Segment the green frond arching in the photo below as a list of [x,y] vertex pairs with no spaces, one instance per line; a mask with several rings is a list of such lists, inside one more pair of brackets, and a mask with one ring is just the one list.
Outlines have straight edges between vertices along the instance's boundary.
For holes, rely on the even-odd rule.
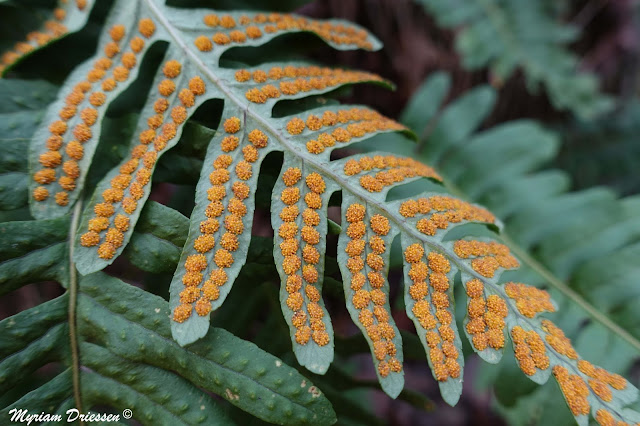
[[[555,149],[555,139],[531,122],[490,130],[468,145],[464,143],[487,112],[494,93],[482,87],[451,106],[440,117],[425,146],[433,167],[418,162],[410,151],[392,153],[395,141],[416,138],[410,129],[366,107],[317,101],[311,108],[275,115],[276,103],[324,95],[355,83],[391,84],[373,73],[324,67],[305,62],[267,62],[250,67],[222,59],[231,48],[262,47],[282,34],[308,32],[336,49],[378,49],[380,43],[365,30],[340,20],[319,21],[294,15],[170,8],[155,0],[117,1],[106,23],[96,55],[75,70],[62,87],[31,140],[29,201],[35,222],[11,222],[1,230],[11,249],[1,260],[5,293],[34,280],[55,279],[70,289],[65,295],[0,323],[16,340],[4,344],[3,371],[17,371],[17,347],[27,347],[29,371],[53,360],[63,366],[56,377],[18,400],[28,406],[45,399],[61,410],[83,400],[88,407],[105,402],[122,410],[122,395],[131,396],[132,405],[144,423],[170,418],[174,423],[231,422],[213,399],[196,403],[209,391],[262,420],[290,424],[331,424],[337,417],[326,395],[283,361],[211,324],[210,317],[238,287],[256,240],[251,234],[258,196],[270,199],[274,265],[281,285],[277,295],[297,362],[315,374],[325,374],[334,358],[335,334],[322,295],[328,232],[338,233],[337,269],[341,272],[347,309],[368,344],[381,388],[394,399],[404,387],[404,358],[401,334],[391,314],[389,274],[393,241],[401,240],[405,305],[445,401],[455,405],[462,391],[464,359],[461,333],[483,360],[497,364],[511,340],[520,370],[538,384],[555,377],[576,420],[583,425],[589,418],[637,421],[638,414],[624,407],[637,398],[637,389],[623,378],[582,359],[562,330],[540,315],[564,309],[547,292],[523,283],[537,280],[524,254],[500,240],[501,222],[485,208],[448,193],[442,180],[454,180],[485,204],[493,194],[513,216],[520,208],[513,194],[540,181],[514,179]],[[208,132],[195,193],[195,206],[188,219],[176,211],[148,200],[154,174],[166,152],[175,147],[199,106],[212,99],[222,100],[221,117],[216,132]],[[141,71],[145,57],[155,43],[166,45],[131,140],[122,160],[94,186],[88,184],[88,170],[102,161],[99,140],[109,131],[107,109],[136,79],[147,78]],[[561,215],[577,205],[607,201],[608,195],[597,191],[535,209],[510,222],[515,236],[533,246],[552,235],[569,229],[567,219],[533,224],[535,214]],[[100,272],[122,255],[141,264],[140,269],[154,272],[177,266],[171,283],[169,302]],[[280,151],[284,160],[270,196],[258,193],[258,179],[266,156]],[[438,110],[437,99],[446,93],[446,77],[427,83],[434,99],[430,108],[405,114],[422,144],[426,128],[412,125]],[[464,286],[466,317],[455,318],[454,284]],[[337,192],[341,198],[339,225],[329,220],[329,202]],[[359,155],[349,151],[370,139],[385,142],[376,150]],[[520,158],[533,139],[540,143],[540,154]],[[504,141],[525,129],[533,135],[510,146]],[[69,330],[71,353],[54,345]],[[585,250],[563,263],[564,267],[591,255]],[[503,157],[486,155],[492,143],[504,150]],[[554,196],[556,189],[543,189],[542,196]],[[160,379],[169,389],[153,388]],[[62,314],[69,304],[71,322]],[[481,180],[486,168],[496,172]]]

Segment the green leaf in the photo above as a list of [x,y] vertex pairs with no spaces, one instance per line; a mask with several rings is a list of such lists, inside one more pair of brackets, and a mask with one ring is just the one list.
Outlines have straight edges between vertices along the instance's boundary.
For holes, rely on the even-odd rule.
[[597,77],[593,74],[585,72],[576,73],[578,66],[578,59],[566,46],[578,38],[578,32],[574,27],[562,22],[546,10],[541,2],[504,2],[493,0],[474,0],[470,2],[443,0],[417,0],[436,20],[439,25],[446,28],[461,28],[456,37],[455,44],[467,69],[489,68],[497,84],[502,85],[519,67],[524,73],[529,90],[536,93],[540,85],[544,86],[554,107],[561,110],[568,110],[583,119],[591,118],[612,108],[612,100],[599,92]]
[[170,338],[171,332],[166,320],[169,315],[169,308],[165,300],[100,273],[85,276],[81,281],[81,293],[78,300],[78,314],[81,321],[80,331],[85,337],[106,346],[114,354],[132,362],[143,362],[162,369],[175,371],[197,386],[221,395],[231,403],[267,421],[283,424],[332,424],[336,419],[329,403],[318,389],[291,368],[275,357],[221,329],[211,329],[204,339],[186,348],[182,348]]

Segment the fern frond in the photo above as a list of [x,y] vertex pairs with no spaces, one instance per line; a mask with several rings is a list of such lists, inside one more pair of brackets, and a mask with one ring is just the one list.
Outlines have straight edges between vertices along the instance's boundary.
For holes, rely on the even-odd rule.
[[474,69],[488,66],[498,82],[506,81],[519,67],[524,72],[529,89],[535,93],[542,84],[556,108],[570,111],[582,118],[590,118],[611,108],[611,99],[599,92],[597,77],[584,71],[576,75],[577,57],[565,47],[576,39],[576,29],[565,23],[560,24],[541,2],[531,2],[480,0],[466,2],[443,0],[417,0],[432,15],[440,26],[447,28],[463,28],[456,37],[456,49],[460,52],[465,68]]
[[[623,378],[580,359],[564,332],[538,314],[557,310],[547,293],[517,282],[504,283],[503,276],[516,273],[521,263],[495,235],[502,225],[488,210],[445,193],[439,173],[408,156],[376,152],[356,156],[340,149],[383,135],[386,141],[411,136],[409,129],[364,107],[329,105],[280,117],[273,112],[277,102],[317,96],[354,83],[390,84],[370,73],[318,67],[307,63],[269,63],[250,68],[224,68],[223,54],[234,47],[261,46],[283,33],[310,32],[337,49],[376,49],[380,44],[363,29],[342,22],[313,20],[294,15],[174,9],[156,0],[116,1],[97,54],[71,74],[31,142],[31,211],[38,220],[21,246],[19,232],[26,223],[10,223],[1,230],[15,249],[1,266],[12,275],[8,287],[47,277],[70,285],[71,293],[47,305],[49,311],[68,301],[77,311],[77,321],[66,324],[79,342],[71,359],[74,388],[91,405],[104,400],[122,410],[122,395],[131,396],[139,415],[148,422],[168,416],[178,422],[204,421],[219,412],[211,399],[202,411],[191,402],[186,408],[162,402],[211,391],[265,421],[293,424],[334,422],[335,415],[325,395],[280,360],[221,329],[210,328],[210,314],[224,303],[248,258],[260,167],[270,152],[282,152],[284,161],[270,197],[276,266],[282,282],[279,297],[296,358],[309,370],[323,375],[331,364],[335,338],[322,295],[329,203],[334,193],[341,192],[341,224],[330,226],[339,233],[337,262],[343,278],[347,309],[367,340],[382,390],[396,398],[404,386],[402,340],[390,312],[388,275],[392,242],[399,237],[404,260],[405,302],[445,401],[455,405],[461,394],[464,359],[454,307],[453,286],[460,280],[468,295],[464,329],[474,350],[488,362],[498,362],[510,337],[520,369],[540,384],[554,374],[578,423],[585,424],[589,415],[636,421],[639,414],[623,407],[637,398],[637,389]],[[220,123],[206,149],[186,237],[187,220],[179,213],[147,202],[153,174],[162,155],[176,145],[194,111],[210,98],[223,100]],[[98,143],[106,110],[139,73],[145,55],[156,42],[168,44],[124,159],[100,181],[80,220],[78,203],[70,225],[64,216],[79,199]],[[125,252],[130,259],[141,259],[135,240],[160,238],[144,269],[156,272],[177,259],[168,302],[99,272]],[[441,144],[433,144],[432,159],[448,173],[453,149],[458,148],[487,112],[477,107],[493,100],[491,90],[481,89],[451,110],[472,111],[473,117],[450,133],[444,130],[457,119],[452,111],[435,130]],[[536,158],[510,162],[491,182],[475,182],[483,167],[499,167],[495,158],[485,163],[471,158],[458,179],[481,193],[516,172],[531,167]],[[48,340],[31,344],[38,332],[25,333],[21,345],[33,345],[34,369],[49,356]],[[47,384],[25,399],[51,397],[63,408],[72,402]],[[538,227],[539,234],[529,234],[523,219],[523,238],[532,242],[563,227],[564,221]],[[136,391],[151,385],[153,376],[175,386],[165,392],[152,389],[136,399]],[[2,371],[15,372],[14,347],[7,343]],[[59,249],[73,258],[38,256],[34,248]],[[52,352],[53,360],[69,364],[68,354]],[[421,188],[419,196],[404,192],[412,183]],[[69,380],[67,369],[49,383]],[[9,331],[15,324],[13,317],[0,324]],[[120,377],[124,368],[132,371],[130,381]],[[96,366],[97,356],[112,362]],[[15,258],[34,255],[28,264]],[[477,146],[490,144],[488,135]],[[76,268],[83,276],[76,284]],[[453,146],[442,146],[449,136]],[[557,211],[572,206],[571,199]]]
[[0,78],[15,65],[33,52],[46,46],[54,41],[59,39],[70,33],[77,31],[83,27],[87,21],[95,0],[61,0],[55,9],[47,12],[47,17],[39,30],[28,33],[25,40],[16,42],[12,49],[4,52],[0,57]]

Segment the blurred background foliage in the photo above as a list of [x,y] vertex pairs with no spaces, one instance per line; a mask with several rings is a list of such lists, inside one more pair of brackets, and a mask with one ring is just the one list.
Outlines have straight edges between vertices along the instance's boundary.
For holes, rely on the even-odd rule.
[[[394,93],[371,85],[337,93],[343,101],[367,104],[415,129],[421,139],[417,146],[379,138],[361,148],[385,147],[412,154],[440,169],[453,188],[467,198],[486,204],[507,224],[507,235],[540,265],[634,336],[640,338],[640,320],[634,307],[639,295],[632,289],[640,272],[636,266],[640,231],[638,208],[640,145],[636,140],[640,124],[640,103],[637,97],[640,50],[640,3],[632,0],[349,0],[286,1],[169,0],[173,6],[291,10],[317,18],[339,17],[361,24],[379,37],[386,47],[380,52],[335,52],[309,37],[288,44],[288,53],[303,53],[319,62],[374,71],[397,83]],[[404,332],[407,388],[395,402],[379,391],[365,341],[345,311],[335,256],[335,236],[329,237],[324,296],[334,322],[338,360],[324,377],[301,370],[330,398],[341,424],[555,424],[574,423],[554,383],[539,387],[523,378],[509,355],[500,366],[489,366],[472,355],[466,360],[465,389],[460,403],[454,408],[443,403],[411,324],[404,314],[396,287],[396,323]],[[259,185],[254,233],[249,262],[229,298],[213,319],[214,324],[252,342],[297,368],[278,303],[278,280],[271,253],[268,195],[279,170],[279,157],[264,165]],[[25,59],[13,72],[12,77],[46,80],[37,86],[38,98],[24,97],[23,111],[2,106],[0,114],[14,114],[19,127],[2,129],[3,134],[27,141],[36,120],[70,70],[92,53],[109,0],[100,1],[86,28]],[[212,101],[197,112],[181,142],[158,166],[152,198],[189,216],[205,144],[217,122],[209,118],[221,107]],[[585,311],[554,289],[553,296],[568,313],[557,319],[588,357],[605,366],[622,372],[638,385],[637,351],[590,320]],[[146,258],[136,246],[155,231],[141,229],[123,256],[107,272],[165,298],[175,264]],[[90,171],[95,181],[121,159],[136,122],[140,99],[125,94],[111,110],[103,132],[102,161]],[[53,7],[54,1],[30,0],[25,13],[23,1],[0,0],[0,47],[9,46],[37,22],[41,8]],[[26,286],[0,299],[0,320],[63,293],[61,286],[51,282]],[[3,197],[7,188],[0,188],[0,201],[11,207],[2,220],[24,220],[26,194]],[[281,52],[276,41],[264,49],[228,59],[256,64]],[[539,270],[523,268],[520,279],[548,288],[548,279]],[[257,423],[240,411],[229,409],[238,422]],[[20,186],[20,155],[16,153],[15,183]],[[401,270],[392,271],[391,282],[400,285]],[[178,251],[163,254],[177,262]],[[144,61],[160,61],[161,51]],[[585,247],[603,249],[585,255]],[[43,376],[54,374],[45,368]]]

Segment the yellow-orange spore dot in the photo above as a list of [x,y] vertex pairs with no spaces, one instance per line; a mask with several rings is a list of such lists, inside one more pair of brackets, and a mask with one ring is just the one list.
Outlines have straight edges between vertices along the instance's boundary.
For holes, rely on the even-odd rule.
[[200,296],[201,291],[198,287],[194,286],[188,286],[180,292],[180,303],[192,303],[196,301]]
[[49,130],[52,134],[57,135],[61,135],[65,133],[67,129],[67,124],[63,121],[59,121],[52,122],[49,126]]
[[121,214],[117,214],[114,220],[114,224],[115,228],[122,232],[126,232],[129,228],[130,219],[128,217]]
[[268,137],[265,133],[258,129],[254,129],[249,133],[248,138],[251,143],[257,148],[263,148],[267,146],[268,142]]
[[106,242],[102,244],[98,248],[97,252],[98,256],[103,259],[108,260],[113,258],[116,252],[116,249],[113,244],[109,243],[110,242]]
[[363,205],[359,204],[351,204],[347,209],[346,214],[346,218],[347,222],[352,223],[358,222],[363,220],[365,215],[366,209]]
[[211,40],[207,37],[203,35],[199,35],[194,41],[194,45],[198,48],[197,49],[204,52],[208,52],[212,50],[213,46],[213,44]]
[[241,217],[234,214],[232,214],[225,217],[224,222],[225,229],[237,235],[243,234],[244,229],[244,225]]
[[144,48],[145,44],[144,40],[139,37],[135,36],[132,40],[131,39],[130,46],[133,52],[138,53]]
[[150,152],[145,153],[143,157],[142,158],[143,164],[146,169],[152,169],[155,164],[157,160],[157,153],[153,151],[148,151]]
[[133,198],[127,197],[123,199],[122,204],[123,210],[128,214],[132,214],[137,208],[137,202]]
[[367,256],[367,265],[372,269],[376,271],[378,271],[384,268],[384,262],[381,256],[378,255],[374,253],[369,253]]
[[188,304],[181,304],[175,308],[173,315],[173,321],[180,323],[182,323],[188,319],[191,315],[192,310],[192,306]]
[[387,235],[390,230],[389,220],[385,217],[381,215],[377,214],[372,217],[371,218],[370,222],[372,230],[379,235]]
[[258,155],[259,155],[257,150],[254,146],[250,145],[247,145],[242,148],[243,157],[246,161],[252,163],[258,160]]
[[285,222],[279,227],[278,234],[281,238],[286,239],[297,237],[298,227],[295,223],[291,222]]
[[170,96],[175,90],[176,87],[174,82],[172,80],[164,79],[159,83],[158,88],[159,93],[163,96],[166,97]]
[[198,76],[194,76],[196,77],[191,78],[189,82],[189,89],[194,95],[198,96],[203,95],[206,91],[206,85],[202,78]]
[[214,14],[208,14],[204,16],[203,21],[207,26],[215,27],[215,26],[219,25],[220,21],[218,16]]
[[308,175],[305,180],[308,188],[312,191],[316,193],[321,194],[325,191],[326,187],[324,180],[318,173],[315,172]]
[[208,219],[206,220],[201,222],[200,225],[200,232],[204,234],[212,234],[216,232],[219,228],[219,223],[217,220],[213,219]]
[[89,101],[91,105],[98,107],[104,104],[106,100],[106,96],[104,93],[100,92],[93,92],[89,97]]
[[114,247],[119,247],[123,244],[124,236],[122,232],[114,228],[109,228],[106,234],[106,241],[114,245]]
[[237,177],[242,180],[247,180],[251,178],[252,174],[252,168],[251,164],[246,161],[243,160],[239,162],[238,163],[235,168],[235,172]]
[[115,210],[113,205],[110,203],[99,203],[94,206],[94,213],[99,217],[109,217],[113,215]]
[[190,90],[185,88],[181,90],[178,96],[178,97],[182,104],[186,107],[191,107],[195,105],[195,98],[193,92]]
[[236,235],[235,235],[231,233],[227,232],[221,237],[220,242],[221,247],[231,252],[236,251],[239,247],[239,243]]
[[245,31],[247,36],[252,39],[256,39],[261,37],[262,36],[262,32],[261,31],[258,27],[254,26],[248,26]]
[[247,208],[245,204],[240,200],[236,198],[232,198],[229,202],[227,209],[229,212],[240,217],[244,217],[245,216],[247,212]]
[[39,186],[33,190],[32,197],[37,201],[43,201],[48,198],[49,194],[49,192],[45,187],[41,186]]
[[280,244],[280,249],[283,256],[289,256],[294,255],[297,251],[299,247],[298,240],[297,240],[293,238],[288,238],[290,239],[286,239],[281,243]]
[[374,289],[370,292],[370,296],[372,301],[375,305],[382,306],[386,303],[386,294],[382,291],[379,289]]
[[608,411],[604,409],[599,409],[596,413],[595,418],[600,426],[627,426],[627,423],[617,422],[613,415]]
[[73,134],[76,140],[82,143],[83,143],[91,139],[92,135],[92,131],[91,130],[86,124],[82,123],[81,123],[77,125],[76,126],[73,131]]
[[235,72],[235,77],[236,81],[240,82],[244,82],[248,81],[251,77],[251,73],[249,71],[242,69],[244,70],[239,70]]
[[90,231],[83,234],[82,235],[80,239],[80,242],[83,247],[92,247],[97,245],[100,241],[100,237],[98,233],[94,231]]
[[165,112],[168,108],[169,104],[167,100],[163,98],[159,98],[154,104],[154,110],[161,118],[162,116],[161,114]]
[[250,193],[250,189],[248,185],[243,182],[235,181],[232,186],[232,190],[234,194],[238,199],[242,200],[246,199],[249,195]]
[[232,134],[236,133],[240,130],[241,126],[241,122],[239,118],[237,117],[230,117],[224,121],[223,127],[225,131],[226,132]]
[[124,37],[125,33],[125,29],[124,25],[117,24],[119,25],[115,25],[110,28],[109,33],[113,41],[118,42]]
[[302,309],[303,301],[304,300],[302,294],[298,292],[294,292],[290,294],[289,295],[286,301],[287,306],[292,310],[295,311]]
[[309,208],[303,211],[303,220],[305,225],[312,226],[318,226],[320,222],[320,218],[319,214],[315,211]]
[[466,283],[466,291],[467,295],[471,298],[478,298],[483,296],[484,292],[484,285],[480,280],[476,279],[472,279]]
[[358,319],[363,326],[368,327],[372,326],[374,323],[374,316],[371,310],[365,309],[364,309],[360,311]]
[[305,122],[297,117],[292,119],[287,123],[286,128],[288,132],[292,135],[297,135],[303,132],[305,128]]
[[122,55],[121,62],[124,66],[124,67],[128,69],[132,69],[136,66],[137,62],[136,56],[132,53],[131,52],[127,52]]
[[292,205],[284,208],[279,215],[283,222],[293,222],[299,215],[299,209],[297,205]]
[[365,290],[359,290],[354,293],[354,294],[352,298],[352,302],[355,308],[358,309],[362,309],[368,306],[371,300],[369,292]]
[[234,28],[236,25],[234,18],[229,15],[223,15],[220,19],[220,25],[225,28]]
[[202,298],[197,301],[195,305],[195,309],[198,315],[200,316],[204,316],[208,315],[211,311],[212,307],[211,302],[207,299]]
[[223,184],[229,181],[230,177],[228,170],[222,169],[217,169],[219,170],[214,170],[209,176],[210,181],[212,185],[218,185]]
[[408,246],[404,253],[405,258],[407,262],[412,263],[416,263],[420,261],[424,255],[424,249],[421,244],[415,243],[409,246]]
[[350,257],[353,257],[361,255],[364,250],[365,246],[365,241],[361,239],[356,240],[348,241],[345,251]]
[[97,120],[98,116],[98,113],[96,109],[88,107],[89,108],[85,108],[80,112],[80,116],[86,126],[93,126]]
[[308,226],[304,226],[301,231],[301,235],[303,240],[308,243],[314,245],[319,243],[320,239],[320,235],[316,229],[312,227]]
[[231,41],[230,37],[226,34],[219,32],[212,37],[213,42],[219,45],[225,45],[230,43]]
[[219,201],[223,199],[226,195],[226,190],[224,186],[222,185],[215,185],[213,186],[207,190],[207,197],[209,201]]
[[361,222],[357,222],[351,223],[347,228],[347,232],[346,230],[347,236],[348,236],[353,239],[356,239],[361,238],[365,235],[366,231],[366,227],[364,223],[365,222],[359,221]]
[[213,165],[216,170],[228,168],[231,164],[233,160],[231,156],[224,154],[219,156],[214,160]]
[[285,204],[290,205],[294,204],[298,202],[300,198],[300,192],[299,188],[295,187],[288,187],[283,190],[281,194],[281,199]]
[[63,191],[56,193],[55,198],[56,204],[61,205],[59,206],[64,206],[68,205],[69,201],[68,193]]
[[105,190],[104,190],[102,194],[103,199],[107,202],[112,203],[116,203],[122,200],[123,196],[123,192],[121,189],[109,188]]
[[235,136],[227,136],[222,139],[221,144],[221,148],[223,152],[230,152],[234,150],[238,147],[239,143],[239,139]]
[[60,21],[64,20],[66,16],[66,12],[64,9],[60,8],[56,8],[54,11],[54,17],[59,21]]
[[198,236],[194,242],[194,249],[200,253],[205,253],[211,250],[215,245],[215,240],[213,236],[209,234]]
[[71,178],[67,176],[64,176],[59,178],[58,183],[63,189],[68,191],[72,191],[74,190],[76,185],[75,183],[75,179]]
[[139,21],[138,28],[139,32],[145,37],[148,38],[152,36],[154,34],[155,30],[155,25],[153,21],[148,18],[144,18]]
[[193,255],[188,256],[185,262],[185,270],[191,272],[199,272],[203,270],[207,267],[207,261],[205,256],[201,254]]
[[262,70],[257,70],[253,72],[252,77],[254,81],[258,83],[262,83],[266,82],[268,77],[266,72]]
[[144,168],[140,168],[136,174],[136,181],[143,185],[143,186],[148,184],[151,178],[151,173],[148,169]]
[[52,135],[47,139],[46,144],[46,148],[53,151],[57,150],[61,148],[63,144],[63,139],[61,136],[57,135]]
[[295,339],[298,344],[304,345],[308,343],[310,339],[312,334],[312,329],[308,326],[304,325],[297,330],[295,334]]
[[70,105],[62,108],[59,113],[59,117],[63,120],[66,121],[70,119],[76,114],[77,109],[74,105]]
[[129,69],[123,66],[118,66],[114,68],[113,73],[113,77],[116,81],[123,82],[129,77]]
[[202,274],[199,272],[187,271],[182,277],[182,284],[183,284],[188,287],[194,287],[198,285],[202,282]]
[[304,198],[305,202],[310,209],[319,209],[322,205],[322,199],[319,194],[312,192],[310,192],[306,194]]
[[213,301],[218,299],[220,295],[220,291],[218,286],[216,286],[212,281],[208,281],[203,285],[202,289],[202,293],[208,300]]
[[106,80],[102,82],[102,90],[106,91],[104,92],[109,92],[116,88],[116,84],[117,85],[115,80],[111,78],[107,78]]
[[182,68],[182,66],[179,61],[174,60],[170,60],[165,63],[165,64],[163,68],[163,74],[168,78],[174,78],[178,76],[181,72]]
[[300,290],[302,285],[302,278],[298,275],[292,275],[287,278],[286,285],[286,291],[290,294],[296,292]]
[[43,166],[48,167],[56,167],[60,164],[62,159],[62,155],[57,151],[47,151],[39,156],[39,161]]
[[446,274],[450,271],[450,266],[449,262],[442,254],[434,252],[430,252],[428,255],[428,261],[430,270],[431,268],[435,272]]

